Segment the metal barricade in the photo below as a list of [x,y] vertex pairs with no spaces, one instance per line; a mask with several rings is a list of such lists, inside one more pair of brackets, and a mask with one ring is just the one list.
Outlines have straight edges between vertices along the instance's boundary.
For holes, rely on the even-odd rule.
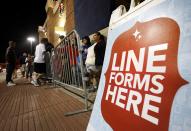
[[83,112],[89,111],[88,108],[88,93],[86,87],[86,81],[83,79],[85,75],[84,70],[83,62],[82,61],[82,57],[80,49],[80,40],[79,36],[75,30],[74,30],[65,37],[57,47],[55,47],[53,52],[52,59],[52,65],[53,79],[54,85],[60,85],[60,86],[72,88],[76,90],[82,91],[84,94],[84,98],[85,108],[81,110],[73,112],[66,113],[65,115],[71,115]]

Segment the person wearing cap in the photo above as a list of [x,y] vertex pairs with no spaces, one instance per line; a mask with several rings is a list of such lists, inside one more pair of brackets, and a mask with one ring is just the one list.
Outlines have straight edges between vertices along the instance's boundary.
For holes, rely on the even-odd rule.
[[9,41],[9,46],[6,51],[6,57],[5,55],[6,59],[6,65],[7,63],[6,72],[6,80],[7,86],[12,86],[17,85],[13,82],[12,77],[12,75],[14,71],[16,64],[16,57],[15,46],[16,42],[12,41]]

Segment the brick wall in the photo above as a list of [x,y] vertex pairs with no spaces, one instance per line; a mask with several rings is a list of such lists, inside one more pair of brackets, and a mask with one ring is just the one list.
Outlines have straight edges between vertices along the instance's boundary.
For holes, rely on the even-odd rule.
[[47,15],[48,20],[47,21],[46,26],[47,36],[49,40],[49,42],[51,42],[55,47],[58,43],[58,37],[59,37],[55,32],[55,26],[59,26],[57,25],[58,23],[60,18],[59,15],[58,11],[54,14],[53,15],[53,10],[52,8],[48,10]]
[[[57,10],[54,14],[53,12],[53,8],[51,7],[49,7],[47,11],[47,20],[45,24],[45,27],[47,32],[47,36],[49,40],[49,42],[51,42],[55,47],[58,43],[59,39],[59,35],[55,33],[55,27],[58,26],[59,26],[59,21],[61,18],[59,15],[59,10]],[[65,17],[66,21],[64,27],[63,27],[66,33],[66,34],[70,32],[74,29],[75,26],[73,25],[75,24],[74,19],[74,0],[63,0],[64,4],[64,11],[65,15],[61,17]],[[39,39],[41,35],[39,32]]]
[[64,2],[65,6],[66,11],[65,9],[66,13],[66,21],[64,29],[65,29],[66,33],[67,33],[71,32],[74,28],[75,27],[74,24],[75,26],[74,17],[74,0],[65,0],[65,4]]

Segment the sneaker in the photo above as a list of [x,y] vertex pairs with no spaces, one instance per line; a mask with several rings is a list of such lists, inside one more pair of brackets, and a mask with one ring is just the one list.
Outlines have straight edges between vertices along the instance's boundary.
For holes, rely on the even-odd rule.
[[13,86],[17,85],[16,84],[12,82],[8,82],[7,85],[8,87]]
[[52,80],[48,80],[47,82],[48,84],[52,84]]
[[86,90],[90,93],[98,91],[96,90],[98,89],[92,86],[91,86]]
[[31,83],[32,84],[36,87],[40,86],[39,85],[38,83],[32,80]]

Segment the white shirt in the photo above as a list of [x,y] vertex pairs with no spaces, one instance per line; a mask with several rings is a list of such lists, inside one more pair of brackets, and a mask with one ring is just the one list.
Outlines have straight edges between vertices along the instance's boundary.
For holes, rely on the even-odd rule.
[[95,57],[94,48],[97,43],[94,43],[93,45],[88,48],[87,58],[86,59],[85,64],[88,65],[95,65]]
[[45,49],[45,45],[41,43],[36,46],[35,55],[34,62],[37,63],[45,63],[44,57],[44,53],[46,50]]

